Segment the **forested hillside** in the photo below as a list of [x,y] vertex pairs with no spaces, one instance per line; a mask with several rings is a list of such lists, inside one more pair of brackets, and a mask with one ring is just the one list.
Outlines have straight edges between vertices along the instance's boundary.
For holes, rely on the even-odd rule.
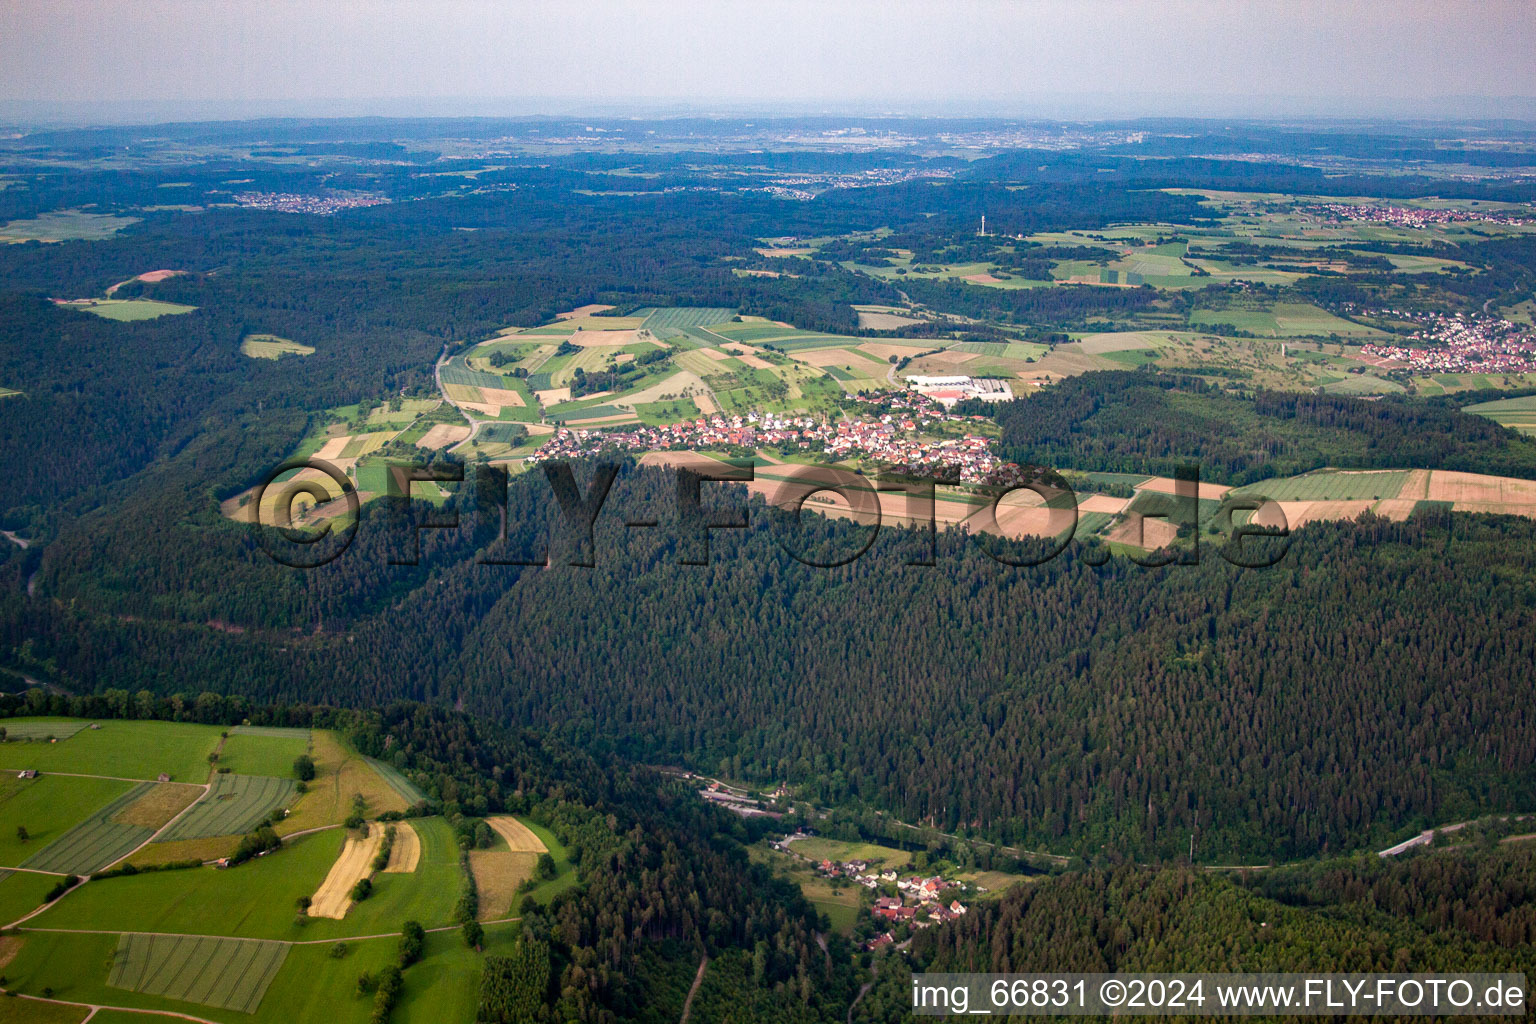
[[[1386,865],[1376,860],[1329,863],[1323,880],[1286,870],[1256,874],[1250,884],[1181,868],[1157,870],[1131,867],[1067,876],[1015,889],[998,902],[979,905],[954,925],[919,933],[913,942],[912,963],[885,961],[875,985],[855,1009],[853,1020],[872,1023],[910,1020],[910,975],[915,969],[942,972],[1267,972],[1305,972],[1324,962],[1341,972],[1533,971],[1529,910],[1536,854],[1524,847],[1474,854],[1423,854]],[[1284,889],[1280,900],[1256,893]]]
[[[1536,731],[1519,707],[1536,634],[1536,528],[1524,520],[1434,516],[1311,526],[1298,532],[1278,567],[1245,571],[1228,565],[1207,544],[1200,566],[1150,570],[1079,547],[1033,570],[1003,567],[959,534],[943,534],[936,568],[906,567],[915,539],[890,532],[852,566],[822,571],[793,560],[758,504],[748,532],[715,531],[710,567],[680,566],[673,479],[664,470],[630,469],[618,480],[596,525],[595,570],[567,567],[561,546],[550,571],[474,562],[536,553],[555,505],[540,475],[518,478],[510,490],[508,541],[492,545],[500,517],[476,513],[466,487],[459,531],[423,530],[420,566],[387,565],[410,545],[410,531],[370,505],[353,549],[313,573],[276,567],[232,524],[186,522],[152,535],[117,521],[59,540],[45,557],[40,581],[68,604],[5,597],[2,645],[9,656],[70,683],[107,678],[132,689],[177,690],[190,670],[207,689],[277,699],[460,701],[481,713],[644,760],[685,763],[737,779],[797,782],[813,800],[880,807],[904,820],[1082,854],[1163,857],[1183,852],[1198,819],[1204,858],[1282,859],[1359,847],[1483,809],[1524,809],[1536,802]],[[847,546],[854,527],[813,518],[801,541]],[[709,502],[746,504],[742,493],[720,485]],[[65,568],[75,558],[103,564],[97,576]],[[663,525],[641,532],[621,524],[650,514]],[[230,578],[243,580],[237,595],[221,597]]]
[[995,416],[1002,429],[1000,452],[1015,462],[1059,468],[1169,475],[1180,465],[1199,463],[1203,479],[1236,485],[1332,466],[1344,468],[1431,468],[1536,479],[1536,440],[1460,410],[1448,402],[1389,398],[1378,401],[1324,394],[1261,392],[1253,396],[1234,394],[1194,378],[1129,371],[1106,371],[1071,378],[1037,394],[997,406]]

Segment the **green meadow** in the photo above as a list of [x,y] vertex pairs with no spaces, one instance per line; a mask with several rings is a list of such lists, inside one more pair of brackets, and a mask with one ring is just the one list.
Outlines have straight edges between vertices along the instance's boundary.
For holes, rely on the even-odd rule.
[[[0,783],[0,865],[15,867],[42,852],[74,827],[134,788],[131,782],[94,778],[77,778],[55,775],[26,780],[8,774]],[[23,842],[18,836],[18,828],[25,828],[29,838]]]
[[249,776],[292,777],[294,760],[308,751],[310,743],[307,731],[301,730],[279,735],[243,733],[231,729],[231,735],[225,740],[219,756],[218,767],[229,769],[232,773]]
[[161,772],[171,775],[171,781],[201,783],[207,781],[209,773],[208,755],[216,749],[223,731],[219,727],[194,724],[117,720],[102,720],[100,729],[85,729],[66,740],[50,744],[39,742],[7,742],[0,745],[0,769],[34,768],[44,772],[56,771],[154,781]]
[[293,839],[279,851],[229,869],[207,867],[147,873],[97,880],[66,897],[35,920],[40,927],[80,930],[103,929],[218,935],[298,941],[397,931],[404,920],[416,920],[427,926],[452,924],[452,909],[460,888],[458,853],[451,829],[442,818],[412,819],[423,846],[416,872],[377,874],[372,897],[355,905],[342,920],[315,918],[296,924],[296,900],[315,893],[340,851],[346,833],[338,827]]

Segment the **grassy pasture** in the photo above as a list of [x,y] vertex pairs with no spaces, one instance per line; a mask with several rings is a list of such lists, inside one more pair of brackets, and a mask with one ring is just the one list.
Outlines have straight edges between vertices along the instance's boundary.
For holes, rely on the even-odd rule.
[[294,730],[284,735],[231,732],[220,751],[218,764],[219,768],[228,768],[232,774],[245,776],[292,777],[294,760],[308,751],[310,744],[308,730]]
[[912,854],[906,851],[869,842],[851,842],[813,837],[796,841],[789,845],[791,851],[814,862],[828,860],[838,863],[859,860],[868,862],[872,868],[900,870],[911,862]]
[[255,1013],[289,950],[287,943],[202,936],[136,935],[122,935],[114,954],[108,978],[108,986],[204,1005],[215,1006],[249,1014]]
[[[0,864],[18,866],[45,849],[99,809],[110,804],[135,787],[132,783],[115,780],[45,775],[37,779],[22,780],[8,774],[0,783]],[[24,827],[31,838],[22,843],[17,834],[18,827]]]
[[60,880],[54,876],[28,872],[0,871],[0,927],[5,925],[31,912],[41,905],[46,895]]
[[[35,768],[44,772],[54,771],[111,776],[140,780],[155,780],[160,772],[168,773],[173,781],[203,783],[209,774],[207,758],[220,741],[220,727],[188,723],[106,720],[99,730],[84,729],[65,741],[54,744],[0,743],[0,769]],[[4,721],[8,728],[18,718]]]
[[344,919],[311,919],[304,925],[295,924],[295,902],[299,896],[312,896],[333,864],[346,834],[338,828],[296,838],[279,851],[224,871],[211,867],[148,873],[93,881],[34,920],[38,926],[71,930],[101,929],[236,936],[294,941],[397,932],[402,921],[413,918],[428,927],[451,924],[453,908],[460,886],[458,851],[451,827],[442,818],[412,819],[422,847],[415,872],[375,874],[373,896],[352,906]]
[[241,342],[240,347],[241,353],[252,358],[276,360],[286,355],[306,356],[314,353],[315,348],[288,339],[269,334],[254,334],[246,336]]
[[798,331],[761,344],[789,353],[811,349],[832,348],[851,348],[862,343],[863,339]]
[[209,792],[184,815],[172,824],[160,837],[163,842],[241,834],[251,831],[261,819],[290,801],[295,791],[295,784],[289,779],[218,773]]
[[[225,1009],[178,1001],[162,996],[111,987],[106,982],[119,945],[119,936],[111,934],[34,933],[24,934],[18,954],[6,970],[8,989],[39,996],[46,987],[58,999],[191,1015],[195,1018],[233,1024],[263,1019]],[[131,1019],[140,1023],[168,1024],[178,1018],[132,1014]],[[21,1021],[32,1021],[34,1017],[17,1017]],[[0,1005],[19,1001],[4,999]],[[106,1016],[104,1011],[96,1016],[98,1020]],[[129,1014],[116,1017],[120,1022]]]
[[1395,499],[1408,479],[1410,471],[1371,471],[1359,472],[1321,471],[1294,477],[1262,481],[1234,490],[1232,494],[1249,495],[1261,495],[1276,501],[1303,500],[1333,501],[1340,500]]
[[28,858],[21,866],[36,870],[85,875],[104,868],[124,857],[155,833],[153,828],[114,821],[114,817],[152,790],[155,783],[142,783],[131,788]]
[[[349,942],[346,957],[331,957],[329,945],[297,945],[292,947],[286,960],[269,987],[256,1018],[257,1023],[289,1024],[312,1019],[321,1007],[327,1024],[366,1024],[370,1021],[373,1002],[373,995],[355,996],[356,979],[364,970],[375,973],[395,962],[397,938]],[[398,1009],[389,1019],[395,1023],[401,1019]],[[408,980],[420,965],[404,974]],[[468,1018],[436,1018],[442,1021],[473,1018]]]
[[122,229],[139,222],[140,218],[86,212],[77,209],[43,212],[34,218],[11,221],[0,227],[0,242],[15,242],[32,241],[57,242],[78,240],[93,241],[109,238]]
[[106,299],[89,299],[68,302],[63,305],[115,321],[126,322],[154,319],[162,316],[186,314],[194,311],[197,307],[153,300],[135,299],[126,300]]
[[311,735],[311,729],[300,727],[259,726],[242,726],[232,726],[227,731],[233,736],[260,736],[276,738],[301,739],[307,743]]
[[1366,395],[1396,394],[1404,392],[1405,388],[1396,382],[1369,374],[1347,376],[1322,384],[1321,389],[1327,394]]
[[1499,424],[1526,434],[1536,434],[1536,395],[1494,401],[1465,406],[1463,411],[1490,419]]
[[1328,336],[1334,334],[1342,336],[1373,336],[1381,333],[1372,328],[1342,319],[1318,307],[1305,303],[1274,303],[1265,308],[1197,309],[1190,314],[1190,325],[1198,327],[1219,323],[1229,324],[1240,330],[1276,337]]
[[645,425],[662,425],[687,420],[696,419],[700,414],[700,410],[691,398],[680,398],[675,400],[636,404],[634,412]]
[[[444,1021],[472,1021],[476,1014],[483,955],[467,948],[457,934],[428,934],[423,957],[418,965],[406,973],[400,1001],[391,1019],[399,1024],[437,1024]],[[518,924],[507,924],[487,928],[485,954],[501,953],[517,934]]]

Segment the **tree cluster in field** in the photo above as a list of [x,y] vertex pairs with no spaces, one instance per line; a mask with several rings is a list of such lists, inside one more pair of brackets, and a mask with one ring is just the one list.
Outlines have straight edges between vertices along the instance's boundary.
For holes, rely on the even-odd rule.
[[376,872],[383,871],[388,864],[392,853],[397,834],[397,827],[391,824],[385,827],[384,833],[380,847],[372,862],[372,869]]

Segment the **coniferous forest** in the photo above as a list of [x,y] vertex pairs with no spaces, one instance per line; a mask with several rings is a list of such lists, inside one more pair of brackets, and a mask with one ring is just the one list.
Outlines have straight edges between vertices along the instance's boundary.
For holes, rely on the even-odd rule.
[[[1021,347],[1032,365],[1117,328],[1181,334],[1196,307],[1288,303],[1369,331],[1360,308],[1389,300],[1416,314],[1528,308],[1536,274],[1530,235],[1427,245],[1406,255],[1450,268],[1396,275],[1397,242],[1330,248],[1331,272],[1274,271],[1285,284],[1093,285],[1105,232],[1152,226],[1136,244],[1182,266],[1189,238],[1221,220],[1191,189],[1530,205],[1529,181],[1319,172],[1282,160],[1207,160],[1199,126],[1151,137],[1148,148],[917,157],[909,153],[737,152],[701,122],[685,151],[515,155],[465,162],[379,136],[408,126],[379,124],[274,122],[257,149],[230,155],[240,126],[164,126],[152,145],[132,129],[42,131],[1,150],[0,226],[85,206],[135,218],[102,238],[0,246],[0,395],[0,529],[0,713],[329,729],[406,775],[455,826],[501,812],[535,817],[568,849],[578,880],[549,900],[518,905],[519,942],[484,962],[477,1020],[612,1022],[690,1020],[889,1021],[908,1019],[911,974],[930,971],[1523,970],[1536,977],[1536,845],[1503,835],[1389,859],[1372,853],[1429,828],[1536,812],[1536,520],[1423,501],[1408,514],[1313,522],[1268,545],[1275,564],[1248,569],[1227,560],[1229,536],[1197,528],[1179,538],[1200,557],[1154,567],[1128,546],[1086,528],[1051,559],[1043,540],[990,540],[940,527],[926,566],[927,532],[886,523],[862,556],[830,569],[807,564],[861,548],[866,528],[813,514],[790,523],[741,483],[705,483],[704,509],[744,513],[744,529],[708,529],[680,511],[678,474],[627,453],[569,461],[580,495],[614,476],[589,538],[571,526],[544,471],[401,441],[397,451],[453,480],[437,500],[370,500],[345,551],[312,570],[279,564],[280,532],[236,521],[226,508],[283,461],[373,408],[442,397],[438,361],[589,305],[617,317],[657,307],[702,307],[857,343],[934,342],[866,360],[893,385],[909,360],[952,348],[974,369]],[[1246,385],[1241,374],[1087,365],[1001,403],[960,403],[940,431],[979,431],[1000,461],[1099,479],[1105,497],[1196,463],[1205,482],[1239,486],[1321,470],[1443,470],[1536,481],[1536,437],[1468,407],[1536,392],[1490,372],[1476,387],[1370,394]],[[871,953],[762,855],[777,819],[735,816],[702,800],[680,770],[765,792],[784,784],[815,827],[846,840],[894,842],[910,826],[941,851],[1037,873],[889,952]],[[315,217],[229,203],[229,182],[254,192],[378,194],[391,200]],[[1307,136],[1337,159],[1424,159],[1422,138]],[[63,301],[111,294],[196,308],[151,319],[110,320]],[[565,400],[603,398],[629,371],[590,364]],[[527,420],[483,422],[530,446],[556,430],[536,404]],[[261,334],[304,341],[304,357],[249,358],[241,343]],[[782,176],[859,179],[800,199],[773,192]],[[526,124],[452,123],[455,140],[518,139]],[[1235,126],[1230,145],[1299,147],[1289,132]],[[171,167],[137,159],[191,138],[206,151]],[[874,399],[835,387],[834,409],[852,419]],[[1027,278],[1030,287],[982,287],[991,271]],[[679,355],[659,346],[628,364],[643,369]],[[989,273],[907,273],[927,261]],[[1471,166],[1497,166],[1496,152],[1455,151]],[[901,327],[871,325],[887,308],[911,314]],[[433,424],[468,424],[448,401]],[[81,170],[111,153],[127,170]],[[1251,244],[1233,262],[1279,257]]]

